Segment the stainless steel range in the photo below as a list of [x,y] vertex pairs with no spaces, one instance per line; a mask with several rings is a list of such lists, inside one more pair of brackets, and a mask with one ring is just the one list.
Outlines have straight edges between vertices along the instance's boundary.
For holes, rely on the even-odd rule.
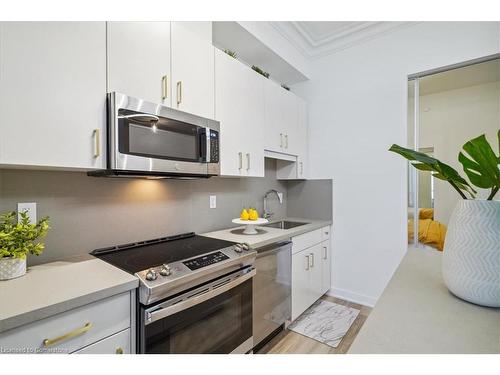
[[257,253],[247,244],[240,244],[197,235],[192,232],[179,235],[135,243],[94,250],[91,254],[113,265],[137,276],[140,280],[138,297],[137,344],[138,353],[162,353],[166,354],[201,353],[247,353],[253,349],[252,324],[252,296],[253,292],[252,279],[255,274],[254,264]]

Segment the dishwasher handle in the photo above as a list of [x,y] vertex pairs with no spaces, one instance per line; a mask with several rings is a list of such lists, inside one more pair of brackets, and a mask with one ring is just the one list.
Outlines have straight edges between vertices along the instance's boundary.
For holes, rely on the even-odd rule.
[[257,259],[264,257],[273,255],[281,251],[285,251],[286,250],[291,249],[292,243],[291,241],[281,241],[283,242],[279,242],[268,245],[258,249],[254,249],[257,251]]

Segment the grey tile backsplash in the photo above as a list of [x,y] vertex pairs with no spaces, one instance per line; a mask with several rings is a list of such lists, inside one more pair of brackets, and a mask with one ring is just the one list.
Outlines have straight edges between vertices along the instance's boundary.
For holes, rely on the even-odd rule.
[[[284,203],[280,206],[275,196],[270,197],[269,206],[277,218],[288,216],[298,216],[316,218],[325,218],[324,199],[331,201],[331,180],[319,180],[320,187],[314,186],[314,181],[296,182],[276,181],[276,162],[266,158],[266,178],[216,178],[186,181],[180,180],[153,180],[98,178],[88,177],[84,172],[33,171],[10,169],[0,170],[0,211],[15,210],[17,202],[37,202],[37,217],[50,215],[52,228],[46,239],[46,250],[40,257],[30,256],[27,262],[32,265],[81,254],[85,254],[96,248],[190,231],[199,233],[230,227],[232,218],[237,217],[242,206],[255,206],[261,213],[263,195],[269,188],[284,192]],[[323,201],[313,205],[319,209],[318,216],[314,217],[314,210],[299,202],[303,200]],[[209,209],[209,195],[217,195],[217,209]],[[307,184],[302,198],[300,184]],[[292,186],[293,202],[289,198],[289,186]],[[330,195],[324,197],[317,194]]]

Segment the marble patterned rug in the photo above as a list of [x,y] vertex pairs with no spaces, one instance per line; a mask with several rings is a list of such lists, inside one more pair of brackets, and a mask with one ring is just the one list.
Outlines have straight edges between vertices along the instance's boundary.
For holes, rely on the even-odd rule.
[[360,312],[359,310],[327,301],[320,300],[316,302],[289,326],[288,328],[293,331],[323,343],[332,347],[336,348],[339,344]]

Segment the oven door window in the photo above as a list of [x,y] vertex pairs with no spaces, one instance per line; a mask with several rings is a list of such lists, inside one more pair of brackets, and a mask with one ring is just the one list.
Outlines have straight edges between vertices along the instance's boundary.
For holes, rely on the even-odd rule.
[[206,141],[205,128],[172,119],[121,109],[118,116],[118,147],[120,153],[158,159],[173,160],[195,162],[201,162],[204,157],[203,152]]
[[251,279],[209,300],[167,317],[144,326],[144,348],[146,353],[181,354],[229,353],[252,336],[252,281]]

